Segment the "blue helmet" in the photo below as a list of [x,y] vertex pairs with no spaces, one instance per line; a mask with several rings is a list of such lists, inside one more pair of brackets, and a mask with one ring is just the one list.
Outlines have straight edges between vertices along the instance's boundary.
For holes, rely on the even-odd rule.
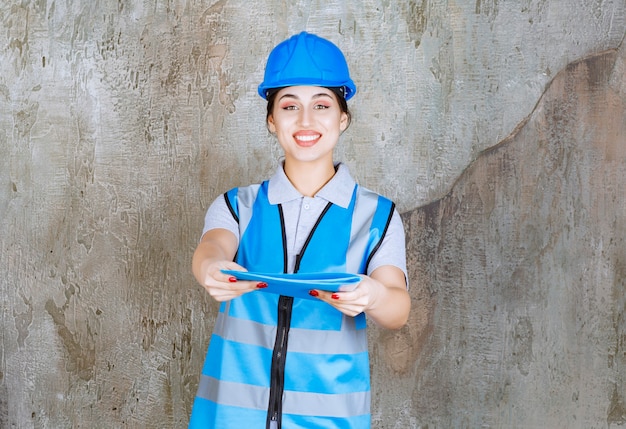
[[334,87],[342,87],[345,99],[349,100],[356,92],[356,86],[350,77],[347,63],[343,54],[339,48],[331,42],[327,40],[306,32],[302,32],[278,44],[271,52],[268,58],[265,70],[264,80],[258,87],[258,94],[266,100],[269,89],[271,89],[302,85],[309,86]]

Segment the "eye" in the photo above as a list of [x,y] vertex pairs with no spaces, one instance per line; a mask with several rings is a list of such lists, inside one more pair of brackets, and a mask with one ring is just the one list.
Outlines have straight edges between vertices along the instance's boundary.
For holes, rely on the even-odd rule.
[[290,111],[291,110],[296,110],[297,108],[297,106],[292,104],[286,104],[282,106],[281,105],[281,109]]
[[329,109],[330,107],[329,105],[325,104],[316,104],[314,107],[314,109],[320,110]]

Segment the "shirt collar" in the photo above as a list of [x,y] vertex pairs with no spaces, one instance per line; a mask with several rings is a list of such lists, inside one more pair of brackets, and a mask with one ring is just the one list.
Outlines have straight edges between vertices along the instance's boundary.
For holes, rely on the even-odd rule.
[[[331,179],[315,196],[315,198],[321,198],[343,208],[347,208],[350,203],[356,182],[350,174],[348,167],[341,163],[336,165],[336,173]],[[268,189],[268,197],[270,204],[280,204],[304,197],[291,183],[284,172],[282,162],[274,174],[270,179]]]

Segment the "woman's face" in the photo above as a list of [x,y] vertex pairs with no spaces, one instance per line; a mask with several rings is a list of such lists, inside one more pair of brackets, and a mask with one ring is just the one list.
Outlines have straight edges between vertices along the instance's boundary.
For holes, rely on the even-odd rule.
[[273,111],[268,117],[268,127],[271,132],[276,134],[278,140],[285,153],[285,162],[305,162],[324,161],[332,163],[332,152],[338,141],[340,134],[348,127],[348,115],[342,111],[335,94],[327,88],[311,86],[293,86],[280,89],[276,95]]

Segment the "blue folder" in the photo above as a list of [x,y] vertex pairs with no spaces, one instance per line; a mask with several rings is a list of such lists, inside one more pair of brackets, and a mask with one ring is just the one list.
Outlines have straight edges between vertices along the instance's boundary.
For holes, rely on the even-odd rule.
[[309,295],[309,290],[316,289],[333,292],[346,291],[354,290],[359,282],[361,281],[361,277],[355,274],[345,273],[306,273],[284,274],[264,273],[230,270],[220,270],[225,274],[233,276],[239,280],[246,280],[262,282],[266,283],[269,287],[258,290],[260,291],[299,298],[316,299]]

